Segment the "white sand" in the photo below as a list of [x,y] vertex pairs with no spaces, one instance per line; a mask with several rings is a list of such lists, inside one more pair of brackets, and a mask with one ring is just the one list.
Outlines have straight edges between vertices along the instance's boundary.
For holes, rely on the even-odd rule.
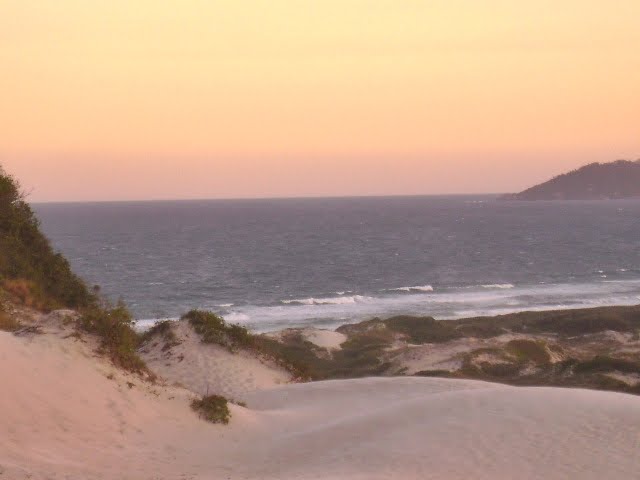
[[324,329],[312,328],[307,328],[301,329],[301,334],[303,335],[304,339],[316,345],[316,346],[330,350],[338,350],[341,348],[341,344],[347,340],[347,336],[339,332]]
[[229,426],[215,426],[199,420],[187,407],[190,395],[186,390],[145,386],[142,382],[115,371],[105,360],[93,357],[90,345],[51,334],[20,338],[0,331],[0,479],[200,479],[493,479],[534,478],[557,479],[634,479],[640,471],[640,397],[616,393],[546,388],[517,388],[479,382],[425,378],[383,378],[296,384],[246,394],[251,410],[232,406],[233,419]]
[[261,389],[261,390],[288,383],[293,379],[291,374],[267,359],[260,359],[254,354],[243,351],[232,353],[222,346],[203,343],[188,322],[175,322],[172,327],[180,344],[167,351],[163,351],[164,342],[160,339],[143,348],[141,355],[149,367],[170,383],[177,383],[200,395],[217,394],[237,400],[243,400],[246,393]]
[[291,334],[299,334],[307,341],[312,343],[317,346],[329,350],[337,350],[341,349],[341,344],[345,342],[348,338],[345,334],[333,330],[321,329],[313,327],[305,327],[303,328],[292,328],[270,332],[263,334],[268,337],[278,341],[284,341],[284,337]]

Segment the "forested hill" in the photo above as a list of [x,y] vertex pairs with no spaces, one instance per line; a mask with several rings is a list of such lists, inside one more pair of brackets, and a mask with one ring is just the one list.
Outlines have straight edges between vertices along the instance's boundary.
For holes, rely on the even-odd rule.
[[510,200],[588,200],[634,198],[640,198],[640,160],[632,161],[622,160],[609,163],[593,163],[567,173],[555,177],[548,181],[530,188],[519,193],[504,195],[501,199]]

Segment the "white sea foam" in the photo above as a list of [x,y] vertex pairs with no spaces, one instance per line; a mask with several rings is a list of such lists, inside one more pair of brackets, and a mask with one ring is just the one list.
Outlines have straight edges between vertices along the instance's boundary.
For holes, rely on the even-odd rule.
[[[402,292],[383,292],[378,296],[352,295],[287,299],[271,305],[247,305],[235,306],[222,315],[229,323],[240,323],[258,331],[280,330],[284,328],[311,325],[321,328],[334,328],[342,324],[361,321],[376,317],[385,318],[401,314],[428,315],[441,319],[503,314],[526,310],[542,310],[591,307],[610,305],[634,305],[639,303],[640,279],[611,281],[606,279],[585,283],[535,284],[501,288],[485,288],[481,286],[440,289],[433,291],[406,293]],[[136,322],[136,329],[143,330],[159,321],[155,319],[146,319]]]
[[491,289],[510,289],[515,288],[513,284],[506,283],[504,284],[488,284],[482,285],[481,284],[482,288]]
[[250,319],[249,315],[243,313],[237,312],[231,312],[231,313],[223,315],[224,320],[231,323],[244,323],[249,321]]
[[424,292],[430,292],[434,291],[434,288],[430,285],[425,285],[423,286],[410,286],[394,288],[386,289],[386,291],[400,291],[409,292],[413,291]]
[[300,299],[293,299],[281,300],[282,304],[315,305],[334,305],[351,304],[368,301],[372,298],[359,295],[355,295],[353,296],[347,296],[323,298],[313,298],[315,297]]
[[224,303],[222,304],[218,304],[216,305],[217,307],[226,308],[232,307],[235,304],[231,303]]

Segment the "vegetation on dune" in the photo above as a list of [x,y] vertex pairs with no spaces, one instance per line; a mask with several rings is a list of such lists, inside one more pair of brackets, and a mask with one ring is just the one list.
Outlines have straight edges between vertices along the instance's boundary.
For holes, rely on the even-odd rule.
[[48,310],[61,307],[79,308],[91,305],[95,300],[95,296],[91,293],[82,280],[72,272],[67,261],[61,254],[54,252],[48,240],[40,230],[38,221],[33,211],[26,202],[17,182],[0,168],[0,284],[6,292],[19,302],[35,308]]
[[404,335],[407,341],[417,344],[432,343],[441,343],[465,337],[492,338],[507,333],[538,334],[558,334],[566,337],[604,332],[608,330],[625,333],[637,333],[640,329],[640,306],[625,306],[536,312],[521,312],[490,317],[477,317],[454,320],[436,320],[431,317],[397,316],[386,320],[376,319],[354,325],[346,325],[337,330],[353,336],[372,329],[372,325]]
[[634,361],[606,356],[596,356],[591,359],[586,361],[578,362],[577,361],[572,370],[576,373],[600,373],[616,371],[626,373],[635,373],[640,374],[640,361]]
[[78,328],[83,331],[94,334],[100,338],[100,348],[112,361],[116,365],[126,370],[141,373],[147,371],[146,363],[136,354],[140,339],[138,335],[133,329],[133,319],[123,302],[118,302],[115,306],[105,305],[84,309],[78,321]]
[[239,325],[226,323],[223,318],[209,311],[197,310],[192,310],[181,317],[181,320],[185,320],[189,322],[195,331],[201,338],[204,343],[210,343],[224,346],[233,352],[240,348],[253,348],[255,345],[254,336],[250,334],[246,328]]
[[545,342],[540,340],[520,339],[509,341],[505,346],[505,350],[516,358],[520,362],[532,362],[537,365],[543,364],[547,364],[551,362],[551,356]]
[[5,331],[12,332],[17,330],[22,326],[15,318],[10,315],[4,310],[4,306],[0,302],[0,331]]
[[[79,277],[73,273],[67,260],[59,253],[55,252],[46,236],[41,232],[39,222],[30,206],[26,202],[17,181],[0,169],[0,290],[5,297],[18,304],[44,311],[48,311],[58,308],[74,308],[81,314],[77,322],[78,331],[84,331],[99,336],[101,349],[115,364],[125,369],[137,372],[147,371],[145,365],[136,352],[139,339],[132,327],[133,320],[123,303],[114,306],[101,302]],[[14,319],[0,311],[0,329],[15,330],[19,327]]]
[[461,333],[457,331],[450,323],[435,320],[431,317],[396,316],[388,319],[384,321],[385,326],[392,331],[405,335],[410,343],[418,344],[431,343],[439,343],[449,341],[461,337]]
[[278,341],[262,336],[257,339],[263,351],[268,351],[274,357],[281,358],[287,364],[292,366],[299,373],[301,377],[313,380],[320,380],[332,378],[352,378],[382,374],[388,366],[381,358],[385,349],[391,344],[391,337],[388,332],[373,332],[350,338],[341,345],[341,349],[334,351],[329,354],[326,350],[306,340],[299,334],[290,334]]
[[172,327],[175,322],[170,320],[164,320],[155,324],[140,336],[140,344],[142,345],[147,343],[159,335],[164,342],[162,351],[170,350],[171,348],[180,344],[180,342]]
[[[491,339],[506,334],[532,335],[536,337],[498,341],[493,346],[473,348],[461,354],[462,366],[456,370],[435,369],[418,371],[415,376],[477,379],[519,385],[546,385],[590,388],[640,393],[640,382],[633,383],[634,374],[640,376],[640,360],[637,353],[617,351],[618,341],[615,336],[593,336],[613,331],[637,340],[640,329],[640,306],[630,307],[615,307],[537,312],[524,312],[498,316],[439,321],[429,317],[398,316],[383,320],[377,318],[355,324],[343,325],[336,330],[348,336],[340,351],[334,351],[327,357],[327,351],[305,341],[303,337],[293,333],[281,339],[279,348],[305,366],[314,379],[341,378],[391,374],[402,375],[407,367],[398,369],[394,362],[395,355],[406,353],[414,345],[444,343],[465,338]],[[626,382],[617,377],[618,374],[632,374]],[[579,359],[569,357],[571,352],[579,352]]]
[[640,361],[613,357],[606,355],[598,355],[585,359],[568,358],[552,363],[549,352],[553,346],[540,341],[520,339],[509,342],[502,347],[482,348],[465,353],[461,370],[453,372],[443,372],[427,371],[415,373],[420,376],[440,376],[477,379],[516,385],[539,385],[586,388],[617,391],[640,394],[640,383],[630,384],[617,378],[614,374],[630,374],[640,376]]
[[383,373],[383,364],[379,358],[382,351],[390,344],[389,333],[373,334],[352,339],[346,342],[339,351],[334,352],[330,358],[323,354],[324,350],[307,341],[300,335],[292,335],[281,342],[262,335],[251,334],[244,326],[226,323],[224,319],[211,312],[199,310],[192,310],[181,317],[181,321],[188,321],[204,343],[218,344],[234,352],[242,349],[250,351],[257,355],[271,360],[291,373],[299,381],[332,378],[356,377]]
[[194,399],[191,403],[191,408],[203,419],[212,423],[217,423],[228,424],[231,416],[228,406],[228,402],[226,398],[218,395],[208,395],[198,399]]
[[[195,331],[201,338],[204,343],[216,344],[225,347],[231,352],[236,352],[241,349],[247,350],[271,360],[288,371],[298,380],[307,380],[312,378],[308,364],[299,358],[279,343],[262,336],[250,333],[245,327],[235,324],[229,324],[221,317],[211,312],[202,310],[192,310],[181,317],[181,321],[188,321]],[[304,355],[308,359],[313,355],[306,351]]]

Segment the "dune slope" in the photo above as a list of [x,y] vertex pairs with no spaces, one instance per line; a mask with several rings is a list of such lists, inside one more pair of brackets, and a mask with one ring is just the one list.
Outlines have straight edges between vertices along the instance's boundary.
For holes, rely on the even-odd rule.
[[0,478],[65,479],[379,479],[386,478],[421,479],[595,478],[632,479],[640,469],[640,397],[618,393],[548,388],[519,388],[474,381],[427,378],[371,378],[288,385],[245,394],[249,409],[232,405],[232,422],[227,426],[212,425],[198,419],[187,406],[192,393],[180,388],[153,386],[115,370],[108,362],[95,356],[90,345],[61,334],[17,336],[0,331],[0,377],[4,391],[0,397]]
[[288,383],[293,380],[291,374],[271,361],[259,357],[255,353],[243,350],[239,350],[233,353],[221,345],[203,343],[200,338],[186,320],[170,323],[171,330],[175,336],[173,341],[169,343],[158,337],[152,339],[143,346],[140,352],[141,356],[152,370],[166,380],[183,386],[201,395],[216,394],[237,400],[244,400],[246,393]]

